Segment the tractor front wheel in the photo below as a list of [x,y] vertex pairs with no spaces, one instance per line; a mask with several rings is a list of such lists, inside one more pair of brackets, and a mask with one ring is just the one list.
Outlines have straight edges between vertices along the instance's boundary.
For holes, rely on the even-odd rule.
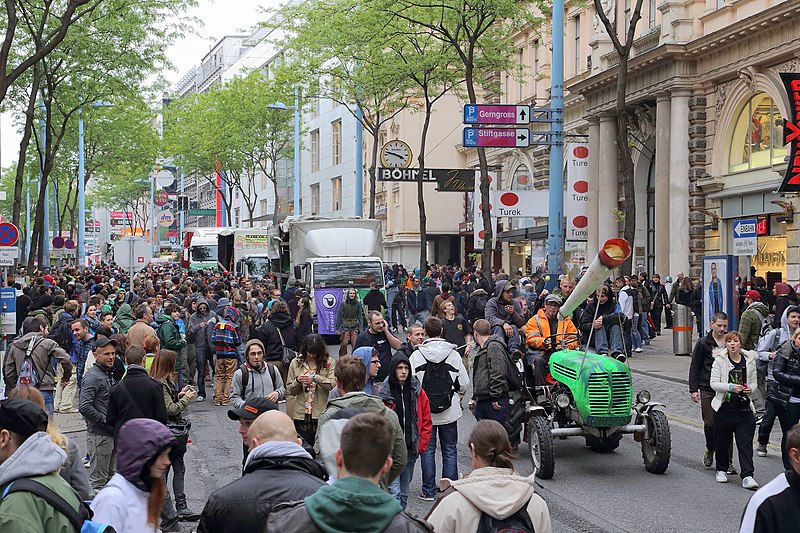
[[649,426],[650,439],[642,439],[642,456],[647,471],[656,474],[663,474],[667,469],[669,464],[671,453],[671,435],[668,420],[666,416],[662,411],[653,410],[644,418],[644,422]]
[[528,439],[533,470],[538,478],[545,479],[553,478],[555,465],[554,444],[549,422],[547,418],[542,416],[534,416],[529,419],[527,423]]

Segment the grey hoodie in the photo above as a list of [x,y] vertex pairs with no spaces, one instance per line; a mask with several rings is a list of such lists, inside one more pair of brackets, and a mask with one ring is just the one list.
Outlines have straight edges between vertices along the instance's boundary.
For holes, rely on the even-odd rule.
[[16,479],[44,475],[59,471],[67,458],[66,452],[54,443],[46,432],[37,432],[26,440],[7,460],[0,465],[0,487]]
[[[210,330],[208,326],[214,322],[217,316],[206,299],[201,296],[197,300],[197,310],[188,318],[187,335],[187,340],[191,344],[195,345],[197,352],[208,355],[214,352],[209,341],[209,332]],[[209,309],[206,314],[201,314],[199,308],[201,304],[205,304]],[[199,327],[204,321],[208,325],[205,327]]]
[[[525,324],[525,318],[521,306],[515,298],[509,304],[503,304],[498,301],[502,294],[503,290],[506,286],[513,287],[512,283],[507,280],[501,280],[496,283],[495,288],[494,296],[488,300],[485,309],[485,317],[490,323],[492,327],[500,326],[501,327],[505,324],[514,325],[519,328]],[[508,313],[505,308],[505,305],[512,305],[514,311],[513,315]]]
[[[410,357],[411,369],[419,381],[424,385],[424,370],[416,370],[428,362],[437,363],[445,361],[455,370],[450,372],[454,383],[455,393],[464,393],[470,382],[468,373],[463,364],[460,354],[455,350],[456,346],[441,338],[429,338],[419,345]],[[462,411],[459,394],[454,394],[451,401],[451,407],[440,413],[431,413],[433,426],[449,424],[458,420],[462,415]]]
[[769,353],[776,352],[779,347],[791,339],[793,333],[789,328],[787,319],[788,311],[795,306],[789,306],[784,311],[781,317],[781,327],[778,329],[774,329],[760,339],[756,349],[757,353],[757,367],[762,367],[766,364],[768,370],[767,379],[773,382],[772,365],[768,363],[770,362]]

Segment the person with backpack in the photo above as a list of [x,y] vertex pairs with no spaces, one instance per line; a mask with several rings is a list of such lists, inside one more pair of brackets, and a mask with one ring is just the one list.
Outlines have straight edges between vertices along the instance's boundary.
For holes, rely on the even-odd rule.
[[[116,532],[135,533],[152,533],[159,528],[160,515],[167,489],[165,483],[166,473],[170,465],[169,454],[176,445],[175,435],[163,424],[152,419],[138,418],[126,422],[120,429],[118,440],[118,455],[117,472],[93,500],[91,506],[94,513],[94,520],[109,524]],[[171,529],[161,528],[163,533],[180,531],[177,526]]]
[[116,332],[123,334],[127,334],[132,325],[134,324],[135,320],[133,316],[131,306],[127,303],[123,303],[119,307],[115,314],[113,325]]
[[776,411],[781,424],[782,434],[781,444],[783,464],[785,468],[789,469],[793,466],[790,457],[790,448],[787,444],[787,436],[789,432],[800,420],[800,330],[795,330],[791,341],[784,344],[779,350],[772,364],[772,372],[776,382],[776,386],[771,392],[772,401],[781,409]]
[[521,383],[519,371],[507,351],[504,340],[501,336],[492,334],[490,325],[484,318],[475,322],[474,329],[474,336],[478,348],[474,360],[472,381],[473,385],[473,397],[470,403],[473,414],[477,420],[490,419],[503,424],[511,411],[510,394],[512,389],[519,390]]
[[28,385],[37,388],[45,398],[46,409],[49,415],[53,415],[57,383],[57,374],[52,361],[57,363],[62,375],[58,389],[63,391],[69,382],[74,383],[73,370],[69,355],[52,339],[47,338],[48,327],[43,317],[30,317],[24,321],[22,327],[23,335],[14,340],[5,354],[3,369],[6,391],[10,391],[20,385]]
[[[755,350],[758,345],[759,339],[768,333],[770,326],[768,306],[761,301],[761,294],[755,290],[748,290],[745,294],[745,309],[740,320],[738,330],[741,340],[743,350]],[[761,363],[757,368],[757,389],[751,397],[756,411],[756,418],[760,419],[764,416],[767,369],[767,365]]]
[[779,386],[773,375],[774,366],[773,362],[784,344],[791,341],[793,334],[800,325],[800,306],[794,306],[785,307],[780,318],[781,328],[773,329],[760,339],[757,349],[757,356],[756,367],[758,372],[759,366],[767,366],[767,373],[765,383],[765,412],[761,423],[758,428],[758,435],[757,456],[766,457],[770,435],[777,415],[785,406],[780,397]]
[[[0,400],[0,487],[4,488],[0,496],[0,532],[75,533],[81,520],[76,525],[65,512],[77,515],[84,509],[80,496],[58,473],[67,459],[67,453],[59,446],[54,443],[47,432],[48,416],[43,410],[30,401],[21,399]],[[63,511],[54,504],[58,499],[63,503]]]
[[511,458],[511,447],[505,430],[501,424],[493,420],[482,420],[477,423],[469,437],[468,448],[474,470],[460,480],[453,479],[443,480],[447,486],[442,496],[428,514],[425,519],[437,533],[488,532],[512,531],[520,533],[551,533],[551,522],[547,504],[534,490],[536,476],[523,477],[516,473]]
[[466,317],[470,323],[474,323],[476,320],[485,318],[485,309],[489,299],[488,292],[479,287],[472,292],[469,297],[467,307],[467,315]]
[[218,406],[229,405],[230,391],[233,375],[237,367],[238,355],[238,347],[241,343],[235,324],[232,320],[235,310],[231,307],[225,307],[224,312],[224,317],[213,325],[211,336],[211,343],[215,351],[216,361],[215,384],[213,399],[214,404]]
[[245,362],[234,372],[230,396],[230,404],[235,408],[241,408],[248,399],[255,397],[263,397],[273,402],[277,402],[284,399],[286,390],[282,379],[274,366],[266,364],[264,360],[265,349],[263,343],[256,339],[252,339],[246,344],[245,353]]
[[410,358],[412,371],[421,384],[429,400],[433,426],[431,441],[427,449],[421,456],[421,464],[423,480],[422,491],[418,498],[427,501],[433,501],[435,494],[435,478],[436,474],[435,457],[437,432],[441,443],[442,467],[442,477],[456,479],[458,475],[457,456],[458,430],[456,425],[462,414],[459,393],[465,392],[470,381],[468,373],[455,346],[442,338],[443,326],[439,318],[432,316],[425,321],[424,328],[428,339],[418,346]]
[[296,351],[298,349],[297,342],[297,329],[293,320],[290,315],[288,305],[284,302],[279,300],[274,302],[269,312],[269,317],[258,330],[258,334],[265,347],[265,361],[277,368],[283,380],[287,385],[288,366],[283,365],[283,355],[286,348]]
[[57,317],[52,327],[48,336],[59,344],[65,351],[69,351],[72,347],[73,339],[71,333],[71,325],[78,315],[78,302],[71,300],[65,303],[63,309]]

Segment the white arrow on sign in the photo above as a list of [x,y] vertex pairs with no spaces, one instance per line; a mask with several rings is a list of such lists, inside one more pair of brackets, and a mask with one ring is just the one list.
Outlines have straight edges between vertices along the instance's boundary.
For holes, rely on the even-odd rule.
[[749,236],[755,236],[757,232],[757,225],[751,222],[739,221],[734,226],[734,237]]

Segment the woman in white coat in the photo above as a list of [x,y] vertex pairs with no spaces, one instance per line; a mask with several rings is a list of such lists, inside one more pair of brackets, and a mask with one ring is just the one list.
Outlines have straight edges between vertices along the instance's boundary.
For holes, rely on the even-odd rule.
[[715,350],[715,358],[712,366],[710,384],[716,394],[712,401],[712,407],[715,411],[714,420],[716,466],[716,481],[722,483],[728,482],[727,473],[730,463],[729,451],[734,434],[738,451],[742,487],[751,490],[756,490],[760,487],[754,478],[753,443],[756,428],[755,411],[751,398],[752,390],[751,385],[757,383],[756,359],[758,354],[754,351],[742,350],[739,332],[728,332],[725,337],[725,347]]
[[473,471],[458,481],[442,479],[440,483],[446,490],[426,518],[437,533],[469,533],[478,531],[479,525],[485,525],[490,530],[497,530],[499,526],[514,530],[523,526],[538,533],[550,533],[551,525],[547,505],[541,497],[534,493],[534,476],[523,477],[516,474],[511,459],[511,449],[506,430],[497,421],[485,419],[478,422],[470,435],[469,442]]

